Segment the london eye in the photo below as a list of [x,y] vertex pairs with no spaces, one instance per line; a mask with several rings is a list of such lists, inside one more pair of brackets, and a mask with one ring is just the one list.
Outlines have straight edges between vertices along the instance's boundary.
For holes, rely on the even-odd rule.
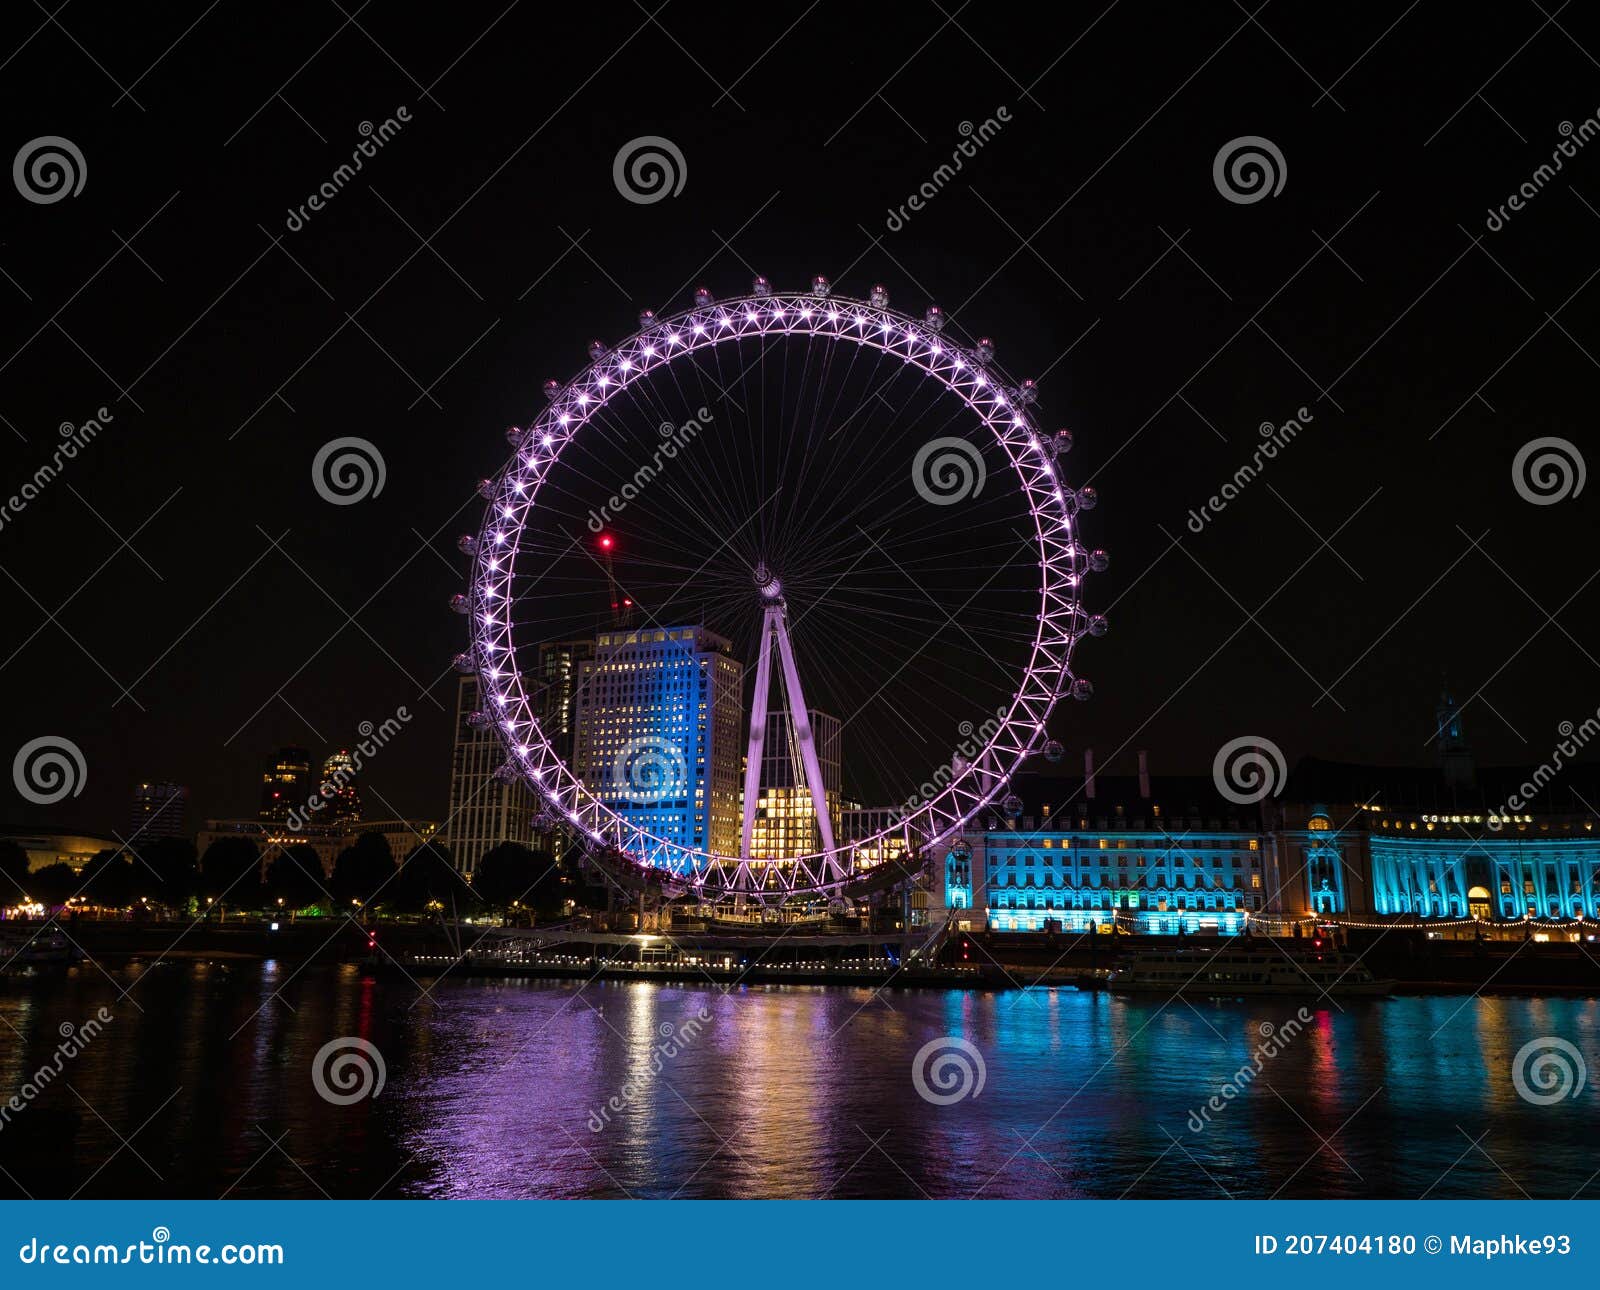
[[[1041,429],[1035,384],[1006,375],[989,338],[968,339],[932,304],[919,317],[890,307],[886,289],[847,299],[819,276],[806,291],[779,291],[758,277],[747,294],[719,300],[703,287],[682,313],[643,313],[625,340],[589,343],[587,365],[570,378],[545,381],[543,407],[507,433],[511,457],[480,489],[486,503],[482,528],[460,544],[472,558],[470,586],[452,602],[469,620],[471,644],[457,665],[479,676],[484,709],[473,720],[497,728],[508,752],[503,775],[527,782],[541,803],[539,819],[590,852],[659,878],[673,893],[774,902],[836,898],[955,845],[974,818],[1020,810],[1011,784],[1031,759],[1061,756],[1051,719],[1062,699],[1088,699],[1093,685],[1074,670],[1075,645],[1107,627],[1082,601],[1086,576],[1106,568],[1106,554],[1079,541],[1079,521],[1097,498],[1069,481],[1070,431]],[[549,674],[539,664],[554,642],[592,641],[554,705]],[[652,677],[679,698],[677,726],[652,725],[662,705],[637,687]]]

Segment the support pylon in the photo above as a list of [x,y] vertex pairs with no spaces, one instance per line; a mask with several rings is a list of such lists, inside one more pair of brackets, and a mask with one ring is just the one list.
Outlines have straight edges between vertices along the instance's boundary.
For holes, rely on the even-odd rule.
[[756,572],[756,583],[766,603],[758,650],[756,681],[752,707],[744,785],[741,856],[751,859],[753,831],[759,794],[772,671],[772,647],[775,639],[789,707],[791,726],[812,800],[823,851],[831,854],[835,844],[820,762],[788,631],[786,605],[777,580],[761,565]]

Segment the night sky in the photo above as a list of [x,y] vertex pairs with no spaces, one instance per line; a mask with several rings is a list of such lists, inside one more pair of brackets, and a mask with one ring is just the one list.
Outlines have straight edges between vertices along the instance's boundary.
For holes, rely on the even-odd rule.
[[[1114,563],[1089,596],[1113,627],[1078,656],[1097,696],[1057,717],[1069,754],[1148,748],[1158,773],[1204,772],[1224,740],[1259,734],[1288,754],[1408,764],[1429,761],[1434,701],[1447,674],[1481,762],[1544,761],[1562,723],[1600,707],[1593,487],[1550,505],[1524,501],[1512,476],[1519,448],[1551,435],[1592,456],[1600,305],[1600,140],[1578,143],[1600,107],[1600,35],[1575,5],[1442,6],[1065,5],[1047,10],[960,4],[765,6],[361,6],[342,4],[8,7],[0,21],[6,156],[44,135],[70,139],[85,159],[82,191],[49,203],[0,192],[2,494],[14,495],[61,442],[57,427],[110,412],[105,430],[0,528],[5,758],[43,734],[71,739],[89,766],[82,794],[51,807],[29,805],[7,781],[0,822],[122,828],[135,780],[168,777],[192,786],[190,820],[253,813],[262,758],[284,742],[324,755],[404,705],[415,716],[364,776],[368,814],[444,818],[460,620],[445,607],[467,572],[454,540],[479,522],[475,484],[508,456],[503,429],[542,408],[541,382],[578,371],[589,339],[626,336],[640,308],[686,308],[696,284],[733,296],[758,272],[790,290],[823,273],[855,297],[880,280],[908,313],[938,302],[968,334],[993,336],[1009,372],[1039,378],[1041,419],[1075,431],[1068,476],[1100,491],[1083,531]],[[318,448],[347,434],[378,444],[387,473],[380,496],[330,506],[311,483]],[[686,160],[682,192],[648,205],[625,200],[612,179],[618,149],[645,134],[670,139]],[[1250,203],[1226,200],[1212,176],[1219,149],[1244,135],[1269,139],[1285,159],[1282,191]],[[1299,438],[1197,535],[1185,523],[1254,452],[1261,422],[1278,423],[1310,412]],[[1010,120],[896,231],[885,226],[976,125],[1004,110]],[[289,220],[364,138],[403,107],[408,118],[320,212]],[[1570,125],[1572,156],[1493,232],[1485,220],[1556,154]]]

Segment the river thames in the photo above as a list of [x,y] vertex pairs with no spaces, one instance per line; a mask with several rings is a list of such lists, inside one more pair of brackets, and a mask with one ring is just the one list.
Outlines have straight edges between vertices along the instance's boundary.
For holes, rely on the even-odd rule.
[[[94,968],[0,982],[0,1097],[32,1087],[0,1124],[0,1190],[9,1196],[180,1197],[1431,1197],[1599,1197],[1600,1005],[1595,999],[1420,996],[1377,1000],[1135,1001],[1065,988],[990,993],[781,986],[733,989],[655,984],[375,978],[355,966],[233,962]],[[382,1090],[345,1105],[322,1096],[313,1070],[319,1050],[338,1039],[366,1041],[383,1060]],[[1524,1046],[1551,1036],[1571,1045],[1589,1079],[1547,1105],[1519,1094],[1512,1065]],[[950,1095],[924,1060],[919,1093],[913,1063],[928,1045],[967,1064]],[[111,1019],[52,1075],[63,1031],[99,1014]]]

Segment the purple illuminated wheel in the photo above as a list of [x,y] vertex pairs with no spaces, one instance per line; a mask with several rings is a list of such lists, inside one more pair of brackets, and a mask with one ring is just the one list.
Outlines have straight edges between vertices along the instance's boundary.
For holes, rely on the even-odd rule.
[[[1007,799],[1010,780],[1031,756],[1061,756],[1046,724],[1061,697],[1088,698],[1092,687],[1070,670],[1074,643],[1106,628],[1078,599],[1083,575],[1104,568],[1106,557],[1079,544],[1076,516],[1095,504],[1093,489],[1071,489],[1062,476],[1071,433],[1037,429],[1032,382],[1011,382],[995,363],[993,343],[958,339],[935,306],[920,320],[891,309],[881,287],[866,302],[835,296],[821,278],[808,293],[775,293],[759,278],[751,295],[718,303],[702,288],[691,309],[665,318],[642,314],[640,330],[614,346],[590,345],[590,364],[569,381],[545,383],[548,405],[529,423],[506,432],[514,453],[500,476],[479,486],[488,504],[482,531],[461,543],[474,557],[470,591],[452,604],[470,618],[472,649],[460,662],[482,678],[485,712],[509,748],[506,774],[526,779],[543,801],[542,814],[595,853],[663,874],[673,889],[767,900],[837,895],[881,879],[888,854],[926,855],[953,842],[976,814]],[[730,653],[757,683],[738,720],[784,732],[794,792],[817,807],[805,844],[780,856],[752,845],[754,815],[776,831],[778,807],[740,809],[743,829],[717,845],[687,845],[645,810],[616,808],[589,755],[574,756],[572,700],[553,707],[548,642],[652,632],[683,622],[711,624],[734,639]],[[861,805],[884,808],[880,817],[848,811],[849,785],[822,790],[841,744],[856,759]],[[748,778],[750,760],[766,764],[752,728],[743,801],[779,802],[778,790]],[[705,785],[712,772],[667,758],[661,773]],[[808,705],[834,716],[811,732]]]

